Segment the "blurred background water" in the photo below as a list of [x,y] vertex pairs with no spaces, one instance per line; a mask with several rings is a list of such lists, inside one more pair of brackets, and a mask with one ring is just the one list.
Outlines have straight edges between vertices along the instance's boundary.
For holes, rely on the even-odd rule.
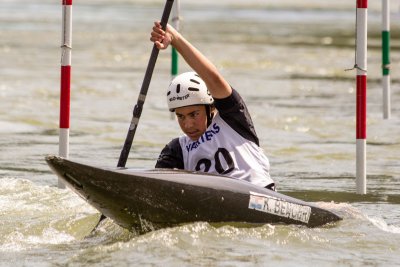
[[[339,0],[332,2],[311,0],[303,1],[287,0],[181,1],[182,33],[214,62],[234,88],[242,94],[252,115],[261,144],[271,162],[271,174],[277,182],[279,191],[335,211],[345,218],[341,223],[313,229],[296,226],[271,225],[255,228],[216,227],[202,222],[156,231],[140,236],[130,233],[107,220],[92,236],[84,238],[96,222],[99,213],[70,191],[57,188],[57,179],[43,160],[47,154],[58,154],[58,133],[61,25],[61,3],[54,1],[1,0],[0,8],[0,266],[127,266],[131,265],[204,266],[308,266],[317,264],[325,266],[395,266],[399,265],[400,217],[400,107],[399,53],[400,45],[399,2],[391,2],[392,32],[392,119],[382,120],[380,1],[369,1],[367,163],[367,195],[355,195],[355,71],[343,71],[354,66],[355,1]],[[115,1],[94,0],[90,1],[74,1],[73,13],[70,159],[98,166],[116,166],[144,75],[152,46],[148,38],[153,21],[160,19],[164,1],[120,0]],[[142,115],[127,165],[133,168],[152,168],[161,149],[168,141],[180,134],[180,129],[167,110],[164,93],[170,79],[170,52],[164,50],[159,56]],[[188,66],[180,60],[180,72],[189,70]]]

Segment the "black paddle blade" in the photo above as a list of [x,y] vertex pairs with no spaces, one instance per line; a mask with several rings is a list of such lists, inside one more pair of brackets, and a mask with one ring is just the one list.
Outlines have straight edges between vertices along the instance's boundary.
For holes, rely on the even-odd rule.
[[[159,52],[159,50],[154,43],[152,50],[140,92],[138,99],[133,111],[133,115],[123,148],[122,149],[119,160],[117,166],[120,167],[125,167],[135,134],[139,121],[143,108],[144,103],[148,90],[152,76]],[[165,30],[170,14],[173,4],[174,0],[167,0],[164,9],[161,21],[162,28]]]

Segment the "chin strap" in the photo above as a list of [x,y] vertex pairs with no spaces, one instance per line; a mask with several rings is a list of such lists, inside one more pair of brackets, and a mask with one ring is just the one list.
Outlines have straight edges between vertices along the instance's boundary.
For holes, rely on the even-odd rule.
[[212,105],[206,105],[206,109],[207,121],[207,127],[210,126],[211,122],[213,118],[214,114],[211,110],[212,110]]

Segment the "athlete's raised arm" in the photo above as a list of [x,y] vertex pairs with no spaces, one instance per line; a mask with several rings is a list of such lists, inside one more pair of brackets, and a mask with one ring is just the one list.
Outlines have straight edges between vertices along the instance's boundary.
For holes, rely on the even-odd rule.
[[193,70],[203,79],[206,84],[208,89],[213,97],[219,99],[231,96],[232,90],[229,84],[219,72],[213,63],[207,58],[178,32],[173,27],[168,24],[165,31],[163,30],[159,21],[154,23],[154,24],[150,40],[160,49],[166,49],[170,44],[178,51]]

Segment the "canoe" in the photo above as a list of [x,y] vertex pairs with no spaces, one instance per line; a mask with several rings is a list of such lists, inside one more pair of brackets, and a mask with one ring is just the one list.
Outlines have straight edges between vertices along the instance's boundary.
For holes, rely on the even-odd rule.
[[46,161],[52,170],[62,179],[64,183],[96,209],[119,225],[131,231],[143,233],[153,230],[195,222],[202,221],[220,225],[229,224],[237,224],[249,226],[255,226],[265,224],[295,224],[316,227],[341,220],[340,216],[331,211],[320,208],[313,204],[270,190],[254,185],[248,182],[227,177],[196,172],[190,172],[182,170],[158,169],[141,170],[128,168],[107,168],[90,166],[55,156],[47,156]]

